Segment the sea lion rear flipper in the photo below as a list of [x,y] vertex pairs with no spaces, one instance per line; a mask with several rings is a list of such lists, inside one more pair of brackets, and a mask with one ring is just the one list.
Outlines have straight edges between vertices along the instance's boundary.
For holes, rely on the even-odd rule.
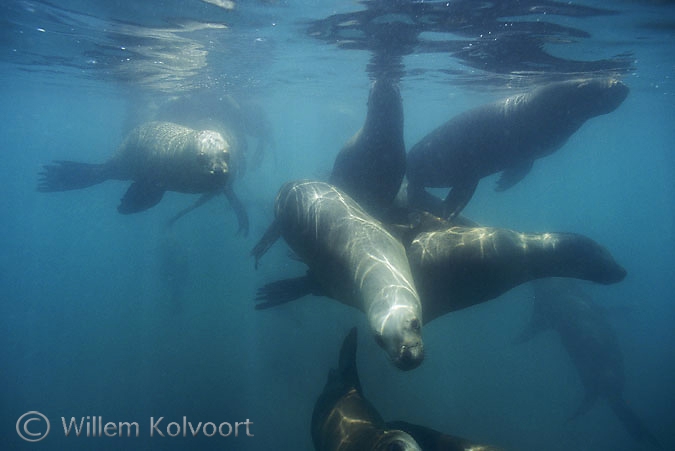
[[211,193],[206,193],[201,196],[195,203],[188,207],[180,211],[175,215],[169,219],[167,226],[171,226],[179,219],[183,216],[192,211],[198,208],[213,198],[218,192],[209,192]]
[[38,191],[43,192],[51,192],[81,189],[103,182],[109,178],[106,164],[95,164],[81,163],[70,161],[54,161],[53,164],[43,166],[43,171],[39,173]]
[[246,209],[244,205],[237,196],[229,185],[226,187],[224,192],[237,217],[238,223],[238,229],[237,233],[242,233],[245,238],[248,235],[249,229],[249,222],[247,213]]
[[462,184],[455,185],[450,191],[444,201],[444,209],[443,216],[449,220],[452,219],[460,213],[466,206],[471,199],[481,179],[477,178],[474,180],[470,180]]
[[146,183],[134,182],[130,186],[121,200],[121,202],[117,209],[120,214],[131,214],[140,212],[148,209],[154,206],[160,202],[164,194],[165,190],[153,184]]
[[269,283],[258,289],[255,301],[265,301],[256,304],[255,309],[258,310],[265,309],[287,303],[310,294],[322,295],[309,272],[306,276],[280,280]]
[[356,363],[357,341],[357,328],[353,327],[345,338],[342,345],[339,356],[339,363],[338,372],[343,382],[347,385],[355,388],[361,394],[361,387]]
[[534,160],[526,160],[517,165],[511,167],[504,170],[496,184],[495,191],[501,192],[509,189],[525,177],[530,171],[533,165]]
[[255,258],[255,267],[257,270],[260,259],[279,238],[281,235],[281,230],[276,220],[274,220],[270,225],[261,238],[251,251],[251,255]]

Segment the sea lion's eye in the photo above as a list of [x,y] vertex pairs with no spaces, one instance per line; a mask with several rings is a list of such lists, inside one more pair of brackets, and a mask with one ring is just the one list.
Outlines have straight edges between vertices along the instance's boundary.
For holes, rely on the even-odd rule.
[[418,319],[413,319],[410,324],[412,329],[418,331],[416,330],[420,330],[420,323]]

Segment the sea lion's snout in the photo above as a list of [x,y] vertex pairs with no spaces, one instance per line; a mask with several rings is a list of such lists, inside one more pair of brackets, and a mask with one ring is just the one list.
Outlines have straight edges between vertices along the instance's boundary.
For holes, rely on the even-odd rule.
[[403,345],[401,346],[398,358],[394,362],[395,366],[400,369],[405,371],[415,369],[421,364],[424,359],[424,351],[422,343],[420,342],[413,346]]

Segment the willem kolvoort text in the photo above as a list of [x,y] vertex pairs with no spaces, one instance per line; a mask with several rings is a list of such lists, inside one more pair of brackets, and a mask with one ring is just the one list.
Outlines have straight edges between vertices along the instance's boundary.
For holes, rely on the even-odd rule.
[[[249,420],[232,424],[228,422],[224,422],[217,424],[213,422],[201,422],[194,423],[183,416],[181,422],[166,422],[164,417],[150,417],[149,424],[149,437],[194,437],[201,435],[208,437],[219,435],[223,437],[246,435],[250,438],[254,435],[249,428],[254,424]],[[87,416],[77,419],[72,416],[68,422],[65,417],[61,417],[64,431],[66,437],[74,436],[79,437],[138,437],[142,431],[138,422],[103,422],[102,416]]]

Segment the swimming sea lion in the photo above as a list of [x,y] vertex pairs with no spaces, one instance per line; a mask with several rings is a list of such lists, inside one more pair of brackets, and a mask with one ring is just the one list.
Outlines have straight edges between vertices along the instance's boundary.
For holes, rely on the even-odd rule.
[[383,78],[375,81],[370,90],[367,115],[364,125],[340,151],[335,160],[329,182],[347,193],[367,211],[378,218],[390,207],[398,191],[405,174],[406,156],[403,132],[403,109],[401,96],[397,84],[393,81]]
[[221,134],[208,130],[196,130],[167,122],[150,122],[142,125],[133,130],[109,160],[101,164],[91,164],[68,161],[57,161],[53,164],[44,166],[37,190],[44,192],[64,191],[85,188],[111,179],[133,181],[118,206],[118,211],[123,214],[137,213],[152,207],[160,202],[165,191],[174,191],[184,193],[202,193],[206,196],[221,191],[228,181],[228,167],[229,155],[228,144]]
[[448,228],[419,233],[406,249],[416,285],[422,298],[425,324],[445,314],[493,299],[524,282],[547,277],[564,277],[581,279],[603,284],[617,283],[626,276],[626,270],[617,263],[608,251],[590,238],[575,233],[538,233],[528,234],[500,228],[452,226]]
[[338,368],[330,370],[327,381],[321,394],[316,401],[312,414],[311,431],[314,446],[316,451],[421,451],[420,447],[410,435],[402,431],[387,427],[376,409],[363,395],[356,365],[357,337],[357,329],[353,328],[343,342],[339,357]]
[[563,345],[578,373],[585,392],[583,402],[571,418],[575,418],[589,410],[598,399],[604,398],[622,423],[629,434],[639,441],[648,442],[657,447],[663,449],[660,443],[652,434],[644,423],[635,413],[623,397],[624,378],[623,357],[614,329],[607,320],[605,311],[571,280],[559,279],[547,279],[534,282],[534,306],[531,320],[526,329],[522,332],[517,341],[521,343],[530,340],[543,331],[551,329],[557,332]]
[[[568,138],[589,119],[615,110],[628,95],[629,88],[618,80],[610,78],[561,81],[542,86],[528,93],[517,95],[464,112],[437,128],[409,150],[407,163],[408,194],[411,204],[444,217],[451,217],[461,212],[471,198],[481,178],[502,171],[502,175],[497,184],[497,191],[506,190],[522,179],[530,170],[535,159],[549,155],[564,145]],[[424,188],[453,188],[445,199],[443,211],[435,211],[432,196]]]
[[[606,249],[585,236],[569,233],[526,234],[510,230],[476,226],[453,226],[440,219],[432,224],[430,230],[417,233],[406,246],[407,256],[413,276],[422,304],[424,324],[448,313],[488,301],[527,281],[547,277],[566,277],[582,279],[604,284],[617,283],[625,277],[626,271],[617,263]],[[258,290],[257,300],[261,302],[255,308],[262,309],[288,302],[308,294],[325,295],[310,270],[306,276],[272,282]]]
[[422,362],[424,354],[421,333],[421,304],[415,288],[403,245],[384,228],[381,223],[367,213],[345,193],[328,183],[309,181],[298,181],[285,184],[278,193],[275,204],[275,221],[252,252],[257,261],[280,234],[292,249],[308,266],[314,280],[324,294],[365,312],[378,344],[383,347],[395,365],[404,370],[415,368]]

